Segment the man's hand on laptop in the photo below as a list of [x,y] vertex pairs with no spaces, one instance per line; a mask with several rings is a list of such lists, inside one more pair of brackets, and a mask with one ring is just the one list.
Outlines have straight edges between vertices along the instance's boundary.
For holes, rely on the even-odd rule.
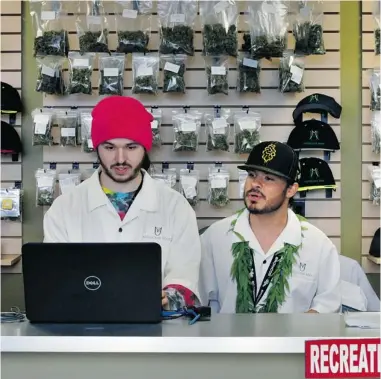
[[167,310],[169,309],[168,305],[169,307],[169,302],[165,292],[163,290],[162,292],[162,305],[163,309]]

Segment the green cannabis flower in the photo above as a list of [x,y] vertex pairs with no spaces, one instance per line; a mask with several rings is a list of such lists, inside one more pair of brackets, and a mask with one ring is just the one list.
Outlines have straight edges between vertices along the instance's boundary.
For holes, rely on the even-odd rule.
[[190,56],[194,56],[194,32],[192,28],[186,25],[176,25],[173,27],[161,27],[161,41],[159,51],[162,54],[185,54]]
[[251,130],[245,129],[241,131],[236,133],[235,140],[235,153],[238,154],[248,154],[252,151],[253,147],[259,143],[260,143],[260,136],[258,131],[256,130]]
[[173,146],[173,151],[177,152],[182,151],[197,151],[198,143],[198,137],[197,133],[193,131],[191,132],[176,131],[175,134],[175,140]]
[[91,52],[96,53],[110,53],[108,46],[108,31],[106,30],[95,32],[87,31],[79,37],[79,41],[80,53],[82,54]]
[[227,75],[228,69],[226,69],[226,73],[223,75],[212,75],[212,71],[211,67],[206,67],[207,79],[207,90],[209,95],[222,93],[223,94],[228,95],[229,86],[228,85],[228,77]]
[[237,29],[235,25],[230,25],[227,31],[222,24],[206,24],[203,29],[203,49],[204,55],[210,56],[227,55],[235,57],[237,56],[237,48],[238,44],[237,37]]
[[148,51],[149,38],[148,34],[147,34],[142,31],[138,30],[139,31],[118,31],[118,43],[117,52],[128,54],[126,53],[144,53]]
[[324,45],[323,32],[322,26],[318,24],[314,24],[310,22],[305,22],[299,25],[295,25],[293,30],[293,34],[295,38],[295,53],[299,55],[323,55],[326,53]]
[[92,73],[92,69],[86,68],[73,67],[69,85],[68,90],[68,94],[77,94],[79,93],[91,95],[92,93],[92,84],[91,79]]
[[48,31],[44,32],[42,36],[35,38],[34,43],[34,56],[45,56],[49,55],[56,56],[66,56],[68,53],[69,46],[67,33],[64,29],[59,31]]

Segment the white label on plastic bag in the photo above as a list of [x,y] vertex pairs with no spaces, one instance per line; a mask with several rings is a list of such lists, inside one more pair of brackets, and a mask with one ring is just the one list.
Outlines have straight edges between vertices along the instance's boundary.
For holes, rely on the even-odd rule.
[[225,130],[227,126],[227,123],[225,119],[223,118],[218,118],[214,120],[213,119],[212,126],[213,134],[217,134],[217,135],[221,134],[225,134]]
[[157,129],[158,127],[158,122],[157,120],[153,120],[152,122],[151,120],[151,129]]
[[262,7],[262,11],[266,13],[276,13],[276,9],[274,5],[265,1],[264,3],[263,1]]
[[41,20],[54,20],[56,17],[56,12],[54,11],[42,11],[41,14]]
[[184,23],[185,21],[185,15],[183,14],[172,14],[170,17],[170,22],[179,23]]
[[34,117],[34,122],[37,124],[49,125],[48,124],[50,120],[50,116],[46,114],[36,114]]
[[118,76],[119,72],[118,68],[104,68],[104,76],[106,76],[113,77]]
[[137,18],[137,14],[138,14],[137,10],[124,9],[123,12],[122,16],[125,18],[135,19]]
[[375,179],[374,182],[374,186],[378,189],[380,189],[381,185],[381,178],[377,178],[379,179]]
[[225,179],[221,178],[213,178],[211,181],[211,188],[224,188],[226,187],[226,183]]
[[93,149],[93,144],[92,139],[88,139],[87,142],[88,147],[89,149]]
[[184,132],[191,132],[196,131],[197,127],[196,123],[194,122],[185,122],[181,124],[181,131]]
[[87,24],[90,25],[100,25],[101,23],[101,17],[97,16],[87,16]]
[[219,13],[225,9],[226,9],[229,4],[229,2],[227,1],[221,1],[217,3],[214,7],[214,11],[217,13]]
[[212,66],[211,69],[211,74],[214,75],[226,75],[226,67],[224,66]]
[[41,70],[41,74],[46,75],[52,77],[56,76],[55,75],[55,70],[52,68],[48,66],[44,65],[43,65]]
[[177,74],[179,72],[180,66],[172,63],[170,62],[166,62],[164,68],[164,70],[173,72]]
[[42,135],[46,133],[47,125],[46,123],[36,123],[35,126],[34,134],[37,134]]
[[89,65],[89,61],[88,59],[78,58],[79,59],[74,59],[73,62],[73,66],[78,67],[88,67]]
[[185,197],[188,199],[193,199],[197,194],[196,188],[197,182],[197,178],[192,176],[185,176],[181,177],[181,183],[184,193]]
[[300,84],[302,80],[303,74],[303,69],[300,68],[294,65],[293,64],[290,68],[290,71],[292,75],[291,80],[292,81],[296,83],[296,84]]
[[55,179],[51,176],[42,176],[37,179],[37,185],[39,188],[46,187],[52,187],[53,185],[53,181]]
[[137,73],[137,77],[148,76],[153,76],[153,68],[151,67],[149,67],[142,65],[138,67]]
[[252,59],[246,58],[244,58],[243,61],[243,66],[245,66],[253,68],[257,68],[258,66],[258,61]]
[[64,137],[75,137],[76,135],[76,129],[74,128],[61,128],[61,136]]
[[238,122],[241,129],[242,130],[255,130],[257,127],[256,122],[253,120],[242,120]]

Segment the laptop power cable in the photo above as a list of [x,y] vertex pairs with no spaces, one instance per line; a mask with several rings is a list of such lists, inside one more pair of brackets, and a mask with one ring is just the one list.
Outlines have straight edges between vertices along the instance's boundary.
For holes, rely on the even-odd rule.
[[12,308],[11,306],[10,312],[1,312],[1,323],[11,323],[22,322],[26,321],[26,317],[24,312],[21,312],[19,308],[17,306],[13,306]]
[[206,306],[197,307],[193,306],[186,306],[174,311],[168,311],[162,310],[162,320],[171,320],[183,317],[190,319],[189,321],[189,325],[193,325],[198,321],[209,321],[211,317],[211,308]]

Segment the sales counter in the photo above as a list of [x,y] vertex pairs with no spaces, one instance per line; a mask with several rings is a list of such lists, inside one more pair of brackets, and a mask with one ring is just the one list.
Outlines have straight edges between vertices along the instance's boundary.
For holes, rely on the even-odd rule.
[[288,379],[304,379],[304,361],[305,341],[315,339],[344,338],[371,338],[380,336],[380,329],[371,329],[349,328],[345,326],[344,317],[338,314],[258,314],[256,315],[213,315],[211,321],[201,321],[191,325],[184,319],[169,320],[157,325],[125,325],[31,324],[29,322],[1,324],[2,374],[4,379],[13,378],[32,379],[112,379],[116,378],[137,379],[192,379],[223,378]]

